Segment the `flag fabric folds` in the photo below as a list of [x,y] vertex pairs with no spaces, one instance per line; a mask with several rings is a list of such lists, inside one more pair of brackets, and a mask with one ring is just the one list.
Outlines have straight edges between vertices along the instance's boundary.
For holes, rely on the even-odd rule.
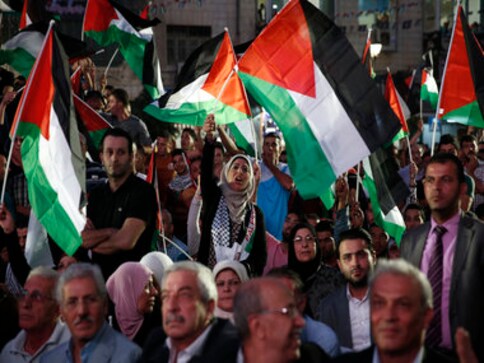
[[[8,64],[18,72],[27,78],[39,53],[47,31],[48,23],[44,22],[38,22],[28,26],[19,32],[1,46],[0,51],[0,64]],[[69,59],[74,59],[88,56],[93,54],[93,50],[88,47],[86,43],[77,39],[61,33],[57,30],[55,31]]]
[[433,110],[436,110],[438,101],[438,87],[435,79],[433,76],[433,71],[430,69],[422,68],[421,88],[420,97],[422,101],[429,103]]
[[25,90],[21,98],[12,129],[19,136],[24,138],[21,148],[22,160],[28,184],[31,206],[37,218],[52,238],[67,254],[72,255],[82,243],[81,234],[85,224],[85,219],[79,211],[81,198],[85,184],[85,164],[81,152],[78,132],[74,114],[66,57],[54,31],[50,30],[47,34],[44,44],[26,84]]
[[236,57],[227,31],[223,32],[203,44],[190,55],[181,70],[178,83],[172,93],[164,96],[145,108],[144,111],[161,121],[202,126],[208,113],[214,113],[216,124],[226,124],[247,119],[250,114],[250,109],[242,83],[234,69],[236,65]]
[[24,2],[20,19],[19,28],[21,30],[23,29],[32,23],[32,22],[29,16],[28,11],[29,4],[29,0],[24,0]]
[[130,67],[142,82],[149,95],[154,99],[160,97],[164,92],[162,83],[160,65],[155,48],[152,27],[160,22],[158,20],[148,21],[141,18],[113,1],[107,0],[88,0],[86,7],[83,28],[83,32],[88,36],[95,40],[100,46],[107,46],[113,44],[117,44],[121,53]]
[[470,29],[466,18],[463,11],[462,6],[458,6],[456,20],[454,26],[441,85],[439,101],[439,110],[438,114],[439,118],[452,122],[456,122],[471,126],[484,128],[484,120],[483,116],[484,106],[484,56],[481,48]]
[[397,141],[406,136],[409,132],[402,106],[400,102],[400,98],[397,91],[395,86],[390,72],[388,72],[386,82],[385,91],[385,95],[384,93],[385,98],[388,102],[392,110],[399,120],[401,125],[401,129],[393,139],[393,142]]
[[239,62],[239,73],[247,90],[272,116],[284,136],[291,174],[302,197],[307,198],[320,197],[338,177],[380,146],[390,141],[401,127],[399,122],[366,70],[343,32],[309,2],[301,0],[289,2],[255,40]]
[[362,181],[369,195],[374,216],[375,223],[386,231],[399,245],[405,229],[405,225],[402,214],[396,204],[405,200],[409,194],[408,188],[398,173],[398,166],[388,149],[380,148],[363,160],[364,177]]

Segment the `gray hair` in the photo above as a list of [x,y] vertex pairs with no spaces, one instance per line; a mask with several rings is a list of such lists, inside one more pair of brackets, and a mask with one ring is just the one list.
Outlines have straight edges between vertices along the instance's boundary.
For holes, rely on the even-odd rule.
[[195,273],[197,280],[197,284],[200,291],[201,297],[203,302],[207,303],[211,301],[217,302],[218,295],[215,282],[214,277],[211,270],[207,267],[197,262],[191,261],[182,261],[174,263],[165,270],[162,281],[162,287],[166,284],[166,280],[170,274],[176,271],[190,271]]
[[51,291],[51,295],[54,296],[55,292],[55,287],[58,281],[59,277],[59,276],[58,272],[49,267],[45,266],[40,266],[31,270],[26,280],[27,282],[30,278],[37,277],[35,276],[40,277],[44,279],[49,280],[53,282],[53,287]]
[[104,279],[101,272],[100,268],[96,265],[88,263],[76,263],[69,266],[62,274],[59,279],[56,289],[56,297],[60,305],[63,301],[63,290],[65,285],[72,280],[77,279],[84,278],[88,278],[92,279],[95,283],[97,291],[100,297],[107,299],[107,293]]
[[370,292],[375,282],[381,275],[388,274],[403,276],[410,278],[415,281],[419,288],[421,293],[421,306],[422,310],[429,308],[433,308],[433,295],[431,286],[425,274],[405,260],[401,259],[390,260],[384,259],[380,259],[375,269],[371,274],[369,280]]

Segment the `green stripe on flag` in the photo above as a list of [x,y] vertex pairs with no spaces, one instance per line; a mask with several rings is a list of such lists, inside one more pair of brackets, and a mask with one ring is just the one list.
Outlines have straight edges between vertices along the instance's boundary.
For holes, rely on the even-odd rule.
[[251,94],[273,117],[284,136],[288,158],[288,162],[291,174],[301,195],[305,199],[323,196],[336,178],[334,171],[326,156],[323,152],[305,117],[287,90],[242,72],[239,74],[246,88]]
[[[26,122],[20,122],[18,128],[17,134],[20,136],[25,136],[21,149],[24,168],[29,187],[29,200],[35,215],[50,235],[68,255],[73,255],[82,243],[81,236],[77,230],[71,219],[59,201],[57,193],[51,186],[39,160],[38,155],[40,134],[40,130],[36,125]],[[37,152],[30,152],[31,148]]]
[[35,57],[30,54],[29,52],[24,49],[20,48],[13,49],[4,49],[0,50],[0,64],[8,64],[23,76],[27,78],[29,75],[35,61]]
[[484,120],[477,101],[474,101],[464,106],[447,113],[442,116],[442,119],[446,120],[449,122],[455,122],[466,125],[475,127],[484,128]]

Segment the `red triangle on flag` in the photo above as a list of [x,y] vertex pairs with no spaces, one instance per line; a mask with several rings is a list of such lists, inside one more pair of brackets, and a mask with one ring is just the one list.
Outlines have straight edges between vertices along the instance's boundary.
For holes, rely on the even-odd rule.
[[392,77],[390,72],[388,72],[386,81],[385,94],[385,98],[388,102],[391,108],[395,114],[398,118],[402,126],[403,131],[408,133],[408,127],[405,118],[397,93]]
[[258,38],[254,41],[240,61],[239,66],[240,71],[249,74],[275,85],[312,97],[316,96],[312,45],[309,31],[304,13],[299,1],[291,1],[285,7],[283,12],[279,13],[273,21],[266,27]]

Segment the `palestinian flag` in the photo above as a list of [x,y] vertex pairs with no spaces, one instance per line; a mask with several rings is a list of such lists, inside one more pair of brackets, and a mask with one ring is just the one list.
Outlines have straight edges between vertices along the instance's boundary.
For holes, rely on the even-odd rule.
[[422,68],[421,88],[420,97],[422,101],[429,103],[432,109],[436,110],[438,101],[438,87],[435,78],[433,77],[433,73],[431,69]]
[[410,193],[406,185],[398,174],[398,165],[391,155],[389,150],[380,148],[368,157],[363,159],[364,177],[362,181],[370,197],[375,223],[386,231],[399,245],[405,229],[405,225],[403,217],[397,206],[397,203],[404,201]]
[[398,93],[394,84],[390,71],[388,71],[387,75],[385,91],[384,95],[390,106],[393,111],[399,120],[401,125],[400,131],[397,134],[393,139],[393,142],[397,141],[406,136],[409,132],[404,113],[400,101],[401,97],[399,97]]
[[256,137],[254,134],[254,127],[252,124],[253,122],[250,118],[245,120],[237,121],[233,123],[228,124],[228,127],[231,133],[234,138],[237,147],[245,151],[249,156],[255,157],[255,150],[257,143]]
[[20,19],[19,28],[19,30],[21,30],[25,28],[32,23],[32,22],[28,14],[29,0],[24,0],[24,2]]
[[271,115],[284,135],[291,174],[302,197],[307,198],[320,197],[336,178],[380,146],[392,140],[401,126],[399,122],[342,31],[308,1],[291,1],[281,10],[256,39],[239,62],[239,73],[248,91]]
[[93,109],[84,101],[78,96],[74,93],[73,98],[75,109],[83,122],[96,149],[100,150],[100,143],[103,136],[107,129],[112,128],[112,125],[106,120],[97,112]]
[[[15,35],[1,46],[0,51],[0,64],[8,64],[23,76],[27,78],[37,57],[40,52],[47,30],[48,24],[44,22],[40,22],[30,25]],[[58,37],[61,42],[66,53],[70,59],[88,56],[94,52],[89,48],[85,42],[79,40],[63,34],[56,30],[55,31]]]
[[37,218],[53,239],[67,254],[72,255],[82,243],[81,234],[85,224],[85,219],[79,211],[81,197],[85,183],[85,164],[81,152],[78,132],[74,115],[68,71],[68,66],[64,52],[54,31],[51,28],[48,32],[40,54],[27,81],[26,87],[21,98],[12,129],[14,134],[24,138],[21,149],[22,159],[28,184],[30,204]]
[[160,97],[164,92],[162,83],[160,65],[155,48],[152,27],[160,23],[157,19],[150,21],[143,19],[111,0],[88,0],[86,7],[83,28],[83,32],[88,36],[95,40],[100,46],[107,46],[113,44],[117,44],[121,53],[130,67],[143,84],[150,96],[154,99]]
[[452,122],[456,122],[467,125],[484,128],[484,120],[483,116],[484,106],[484,56],[479,44],[470,29],[463,11],[462,6],[458,6],[456,20],[454,26],[441,85],[438,114],[439,118]]
[[250,109],[242,83],[234,69],[236,65],[235,55],[228,32],[224,32],[204,43],[191,54],[185,63],[179,75],[179,81],[172,93],[164,96],[144,109],[144,111],[161,121],[202,126],[208,114],[214,113],[217,124],[226,124],[237,121],[246,120],[250,114]]

